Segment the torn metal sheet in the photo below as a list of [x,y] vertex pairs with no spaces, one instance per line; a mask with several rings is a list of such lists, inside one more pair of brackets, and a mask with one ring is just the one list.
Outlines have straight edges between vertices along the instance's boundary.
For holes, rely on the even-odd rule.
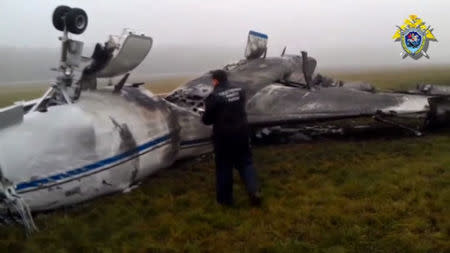
[[[448,114],[449,110],[448,101],[444,99],[436,99],[448,96],[450,89],[444,86],[430,85],[419,85],[416,90],[405,92],[380,92],[371,84],[364,82],[348,82],[338,81],[314,72],[318,62],[304,52],[300,55],[290,55],[284,52],[280,57],[266,57],[261,55],[244,59],[228,65],[223,68],[228,74],[229,79],[232,83],[245,89],[247,96],[247,110],[249,122],[254,132],[254,136],[268,136],[268,134],[261,135],[261,129],[273,129],[269,132],[280,134],[274,129],[280,127],[290,130],[282,132],[292,135],[293,127],[299,132],[307,134],[303,126],[321,122],[360,118],[375,119],[386,123],[391,121],[382,117],[395,117],[400,121],[406,118],[412,118],[421,119],[420,123],[412,127],[420,131],[430,126],[446,124],[450,122]],[[204,100],[209,94],[213,88],[210,73],[201,76],[181,86],[166,97],[168,101],[195,114],[201,114]],[[362,129],[360,124],[354,124],[354,128]],[[401,127],[402,123],[389,125]],[[310,76],[313,79],[307,82]],[[251,37],[254,32],[249,32]]]
[[[23,224],[32,230],[34,226],[29,211],[47,210],[79,203],[110,193],[129,191],[138,182],[155,172],[169,166],[179,159],[201,155],[212,150],[211,141],[211,127],[201,124],[204,101],[213,89],[210,74],[206,74],[183,85],[164,98],[155,95],[139,85],[127,85],[124,80],[116,86],[97,87],[96,79],[103,76],[102,72],[108,70],[108,76],[126,74],[147,55],[149,47],[141,47],[140,43],[122,44],[110,39],[104,48],[118,50],[111,58],[107,51],[99,54],[102,61],[86,60],[91,63],[81,69],[62,58],[56,80],[42,98],[21,104],[22,112],[16,107],[0,110],[0,117],[8,122],[0,127],[0,213],[14,212],[20,214]],[[266,42],[252,50],[251,57],[225,67],[231,82],[244,88],[247,94],[247,109],[249,122],[255,137],[262,138],[273,136],[306,139],[317,133],[345,134],[344,127],[325,123],[348,119],[353,120],[366,118],[384,123],[411,130],[401,120],[406,119],[422,120],[424,126],[446,125],[450,118],[450,103],[445,89],[433,89],[433,93],[424,93],[421,88],[417,92],[399,93],[378,92],[369,85],[363,83],[347,84],[314,73],[317,61],[312,57],[284,54],[280,57],[267,57],[260,53]],[[61,40],[63,57],[66,52],[68,36],[67,29],[63,29]],[[126,52],[132,52],[133,64],[114,62],[128,59]],[[354,129],[367,129],[370,125],[358,122],[353,124]],[[134,34],[132,38],[143,41],[149,37]],[[133,34],[126,33],[123,42]],[[77,69],[81,71],[80,77],[74,74]]]

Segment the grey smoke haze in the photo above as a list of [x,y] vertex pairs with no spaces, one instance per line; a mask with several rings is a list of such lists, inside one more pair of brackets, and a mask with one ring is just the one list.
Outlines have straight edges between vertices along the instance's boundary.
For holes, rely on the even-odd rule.
[[[86,55],[90,54],[91,49],[96,42],[104,42],[109,34],[120,34],[123,27],[132,28],[153,37],[155,42],[154,47],[146,61],[137,71],[141,74],[177,72],[202,72],[241,58],[245,44],[248,30],[252,29],[269,34],[269,55],[279,55],[285,45],[288,46],[288,53],[297,53],[301,50],[307,50],[309,54],[317,58],[320,68],[352,68],[390,66],[402,67],[412,65],[450,64],[450,20],[448,13],[450,2],[442,0],[376,1],[325,0],[321,1],[255,0],[155,0],[151,1],[139,0],[122,1],[106,0],[80,0],[76,1],[62,0],[1,0],[0,5],[0,12],[2,19],[0,30],[2,38],[0,42],[0,81],[20,81],[48,79],[52,74],[47,70],[57,64],[58,33],[51,24],[51,16],[55,7],[62,4],[85,9],[89,16],[89,25],[86,33],[75,38],[86,42]],[[434,28],[434,33],[439,41],[430,43],[429,52],[431,59],[422,59],[415,61],[409,58],[402,60],[399,55],[401,51],[399,43],[394,43],[391,38],[395,30],[395,25],[399,25],[411,14],[416,14]]]

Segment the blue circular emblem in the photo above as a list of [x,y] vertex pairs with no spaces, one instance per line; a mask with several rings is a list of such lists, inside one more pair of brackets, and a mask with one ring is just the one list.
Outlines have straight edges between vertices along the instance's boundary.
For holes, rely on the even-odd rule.
[[422,41],[422,37],[419,33],[415,31],[411,31],[405,35],[405,43],[408,48],[415,49],[421,46]]

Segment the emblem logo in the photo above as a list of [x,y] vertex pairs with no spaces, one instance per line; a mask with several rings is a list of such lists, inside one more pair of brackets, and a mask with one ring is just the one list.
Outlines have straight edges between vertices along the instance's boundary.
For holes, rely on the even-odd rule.
[[405,20],[403,25],[397,26],[397,30],[393,36],[394,41],[401,41],[401,44],[404,51],[400,54],[402,58],[406,58],[409,54],[413,59],[418,59],[423,56],[429,59],[429,57],[426,51],[428,48],[428,41],[437,41],[433,34],[430,26],[427,27],[423,21],[415,15],[410,15],[408,19]]

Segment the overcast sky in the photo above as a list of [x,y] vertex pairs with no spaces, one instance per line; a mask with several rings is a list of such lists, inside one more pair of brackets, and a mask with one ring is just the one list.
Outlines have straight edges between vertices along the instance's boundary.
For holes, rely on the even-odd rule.
[[155,41],[155,46],[190,45],[228,47],[244,47],[248,30],[252,29],[269,35],[269,54],[279,54],[284,45],[288,45],[288,51],[297,52],[301,49],[312,51],[326,50],[355,49],[355,55],[362,51],[375,55],[387,52],[398,55],[401,51],[399,43],[394,43],[391,38],[397,25],[401,25],[410,14],[416,14],[434,29],[438,42],[432,42],[428,51],[432,57],[430,62],[450,62],[450,0],[413,0],[403,1],[381,0],[362,1],[348,0],[313,0],[309,1],[295,0],[129,0],[80,0],[76,1],[64,0],[0,0],[0,33],[2,37],[0,46],[29,47],[43,47],[50,48],[58,46],[56,38],[59,34],[51,24],[51,16],[55,7],[62,4],[85,9],[89,17],[89,25],[85,34],[75,37],[91,44],[105,40],[108,34],[120,34],[122,28],[129,27],[153,37]]

